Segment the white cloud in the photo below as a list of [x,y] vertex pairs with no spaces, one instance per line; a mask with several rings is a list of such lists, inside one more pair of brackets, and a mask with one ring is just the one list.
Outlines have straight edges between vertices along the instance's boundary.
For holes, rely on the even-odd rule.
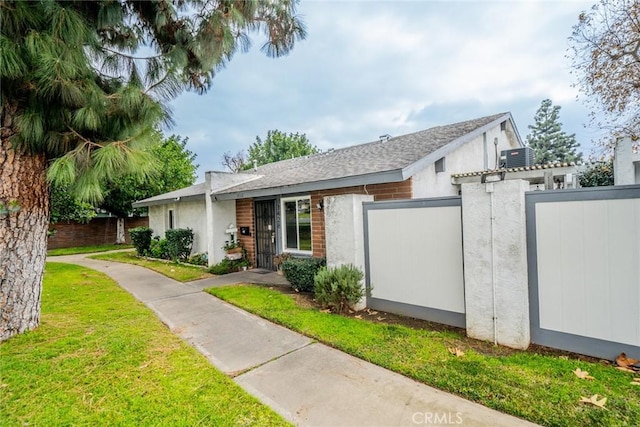
[[542,99],[549,98],[561,106],[566,130],[581,134],[586,115],[583,107],[576,103],[565,53],[568,36],[580,10],[587,8],[591,2],[399,2],[383,1],[365,2],[301,2],[300,11],[306,18],[309,35],[288,57],[272,60],[259,53],[260,40],[256,41],[250,53],[236,56],[215,78],[212,90],[206,96],[184,95],[173,103],[178,133],[190,137],[190,148],[198,154],[202,170],[219,168],[221,153],[249,147],[257,135],[264,136],[270,128],[289,132],[305,132],[312,142],[323,149],[371,141],[384,132],[396,135],[432,126],[512,110],[523,138]]

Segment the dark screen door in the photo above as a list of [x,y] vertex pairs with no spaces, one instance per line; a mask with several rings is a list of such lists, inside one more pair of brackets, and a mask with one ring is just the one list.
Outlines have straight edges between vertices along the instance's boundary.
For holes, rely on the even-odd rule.
[[274,270],[273,258],[276,254],[276,223],[275,200],[268,200],[266,201],[256,201],[254,208],[255,213],[256,247],[256,267]]

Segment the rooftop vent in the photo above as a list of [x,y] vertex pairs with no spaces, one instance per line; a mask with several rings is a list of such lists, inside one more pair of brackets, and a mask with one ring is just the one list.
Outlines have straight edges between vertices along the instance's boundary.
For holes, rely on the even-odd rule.
[[380,142],[384,142],[389,141],[389,140],[391,137],[391,135],[389,134],[383,134],[385,135],[380,135],[379,138]]

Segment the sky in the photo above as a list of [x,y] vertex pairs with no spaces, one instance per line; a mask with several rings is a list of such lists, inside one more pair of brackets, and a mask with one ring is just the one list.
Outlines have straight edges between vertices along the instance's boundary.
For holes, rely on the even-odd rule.
[[525,139],[541,101],[548,98],[561,107],[560,120],[566,133],[575,134],[586,158],[593,150],[591,140],[598,135],[584,126],[588,121],[588,112],[578,94],[568,55],[568,39],[581,11],[589,9],[594,1],[563,0],[557,1],[320,1],[302,0],[297,9],[306,25],[308,35],[287,57],[269,58],[259,49],[265,39],[256,36],[250,52],[236,54],[225,69],[217,74],[209,91],[203,95],[184,93],[171,103],[175,127],[164,132],[190,138],[187,148],[197,154],[198,181],[203,180],[205,170],[223,170],[222,157],[225,152],[246,151],[259,135],[263,140],[269,130],[305,133],[311,143],[324,150],[375,141],[381,135],[397,136],[438,126],[508,111],[512,113],[521,137]]

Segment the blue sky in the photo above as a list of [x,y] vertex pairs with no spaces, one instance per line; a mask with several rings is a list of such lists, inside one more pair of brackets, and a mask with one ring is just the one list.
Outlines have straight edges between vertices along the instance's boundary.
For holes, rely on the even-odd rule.
[[549,98],[562,108],[560,116],[566,132],[575,133],[586,156],[592,151],[591,139],[597,134],[583,125],[588,121],[587,111],[571,84],[575,81],[567,54],[568,38],[580,12],[589,8],[594,1],[466,1],[462,2],[408,1],[303,1],[297,10],[307,25],[308,37],[297,45],[289,56],[276,59],[267,58],[260,50],[262,39],[257,36],[250,52],[237,54],[215,78],[211,90],[204,95],[185,93],[171,103],[176,126],[165,133],[189,137],[188,148],[197,154],[199,181],[206,170],[224,170],[221,161],[224,152],[246,149],[259,136],[264,137],[269,129],[305,133],[313,144],[324,150],[373,141],[383,134],[400,135],[436,126],[506,111],[511,111],[523,140],[542,99]]

